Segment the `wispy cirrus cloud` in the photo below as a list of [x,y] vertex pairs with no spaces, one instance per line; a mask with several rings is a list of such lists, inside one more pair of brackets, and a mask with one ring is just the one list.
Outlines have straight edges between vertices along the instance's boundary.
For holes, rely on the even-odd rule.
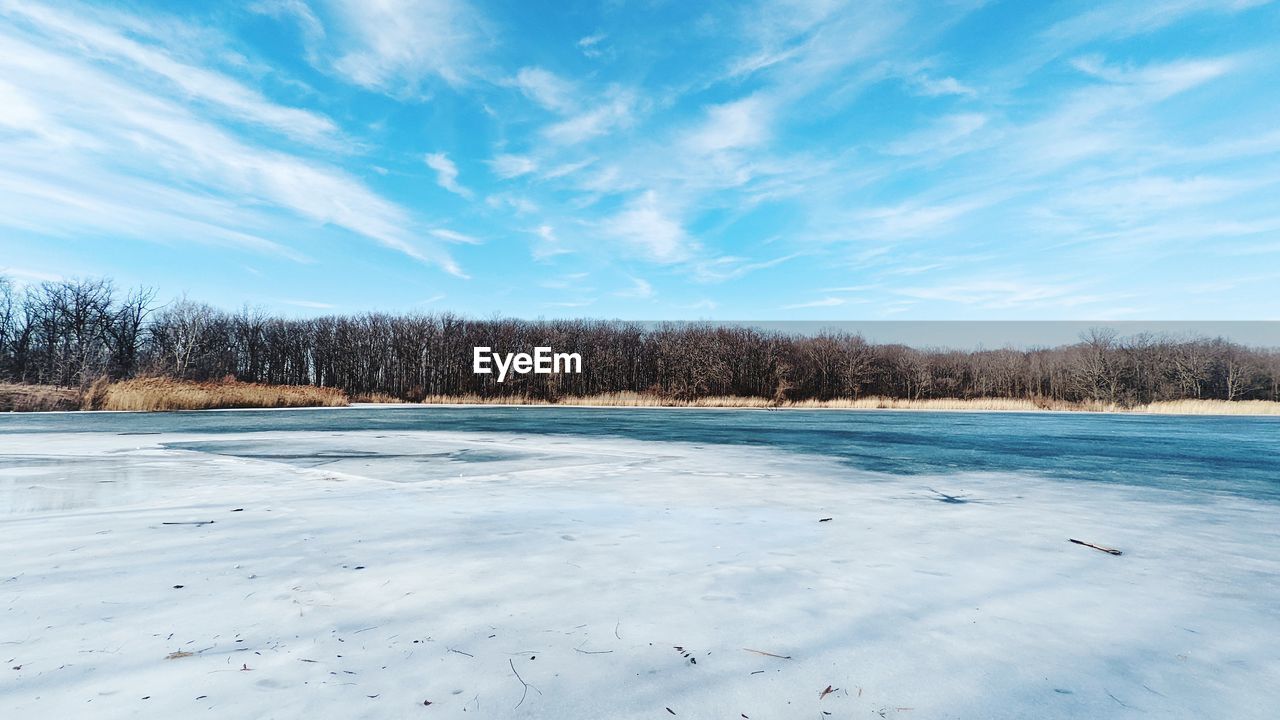
[[575,44],[577,48],[581,51],[583,55],[589,58],[599,58],[606,54],[606,50],[602,43],[606,40],[607,35],[601,33],[597,33],[580,38]]
[[[211,109],[232,119],[264,126],[299,140],[330,145],[341,135],[332,119],[315,112],[282,105],[269,100],[259,91],[223,74],[181,61],[156,44],[146,44],[130,37],[125,28],[113,27],[87,19],[85,13],[63,12],[47,6],[9,1],[0,6],[6,16],[25,25],[55,46],[76,52],[87,57],[112,63],[136,79],[147,79],[167,85],[168,89],[187,98],[208,104]],[[158,34],[164,30],[133,22],[127,29],[136,33],[139,28]]]
[[921,73],[911,77],[909,82],[916,92],[929,97],[955,96],[972,97],[977,96],[977,90],[967,86],[955,78],[950,76],[934,77]]
[[459,172],[455,163],[444,153],[428,153],[424,158],[425,164],[436,172],[437,184],[446,190],[466,198],[474,197],[472,191],[458,183]]
[[615,297],[635,299],[645,299],[652,298],[655,294],[652,284],[643,278],[633,277],[628,277],[631,283],[631,287],[613,293]]
[[451,243],[474,245],[482,244],[482,240],[474,236],[443,228],[434,228],[427,231],[429,235]]
[[962,305],[969,305],[998,310],[1052,306],[1057,309],[1097,305],[1120,299],[1121,295],[1101,295],[1090,292],[1087,282],[1028,282],[1020,279],[988,279],[966,280],[935,285],[898,288],[894,292],[899,295],[918,300],[939,301]]
[[1225,2],[1218,0],[1122,0],[1094,7],[1052,25],[1043,31],[1042,37],[1048,40],[1074,45],[1103,38],[1122,38],[1153,33],[1191,17],[1204,14],[1232,14],[1269,4],[1274,0],[1229,0]]
[[62,274],[26,268],[9,266],[0,266],[0,279],[14,281],[20,286],[48,282],[59,282],[66,279]]
[[833,296],[830,296],[817,300],[784,305],[782,308],[787,310],[832,307],[838,307],[846,304],[847,299]]
[[[318,133],[335,127],[317,113],[272,103],[232,78],[205,70],[197,73],[169,57],[163,45],[142,48],[125,37],[125,30],[28,10],[28,6],[10,2],[4,10],[28,19],[0,31],[0,71],[5,79],[3,91],[20,110],[0,113],[11,137],[0,146],[0,186],[7,187],[0,224],[30,232],[112,232],[160,242],[199,242],[221,244],[303,260],[306,254],[276,238],[297,234],[284,228],[326,224],[461,276],[461,269],[442,249],[411,232],[416,222],[408,210],[384,198],[337,166],[246,137],[235,121],[273,125],[304,117]],[[157,72],[163,82],[135,72],[138,62]],[[204,87],[196,97],[209,103],[193,102],[187,88],[192,84]],[[128,61],[123,65],[102,62],[104,56]]]
[[[451,0],[255,0],[246,10],[0,1],[0,217],[16,266],[45,267],[19,244],[45,241],[81,251],[89,238],[151,242],[176,255],[187,245],[260,256],[254,265],[293,262],[300,275],[354,263],[403,279],[369,290],[377,295],[412,281],[396,263],[403,256],[462,277],[461,258],[476,276],[477,292],[449,294],[458,304],[489,313],[500,298],[538,308],[544,299],[513,288],[581,271],[618,279],[619,287],[550,298],[611,314],[662,288],[663,309],[679,314],[699,295],[679,286],[716,284],[716,300],[728,313],[847,308],[873,299],[878,313],[1017,316],[1068,308],[1102,312],[1079,298],[1116,298],[1133,283],[1158,294],[1156,276],[1231,293],[1260,292],[1261,284],[1231,286],[1197,274],[1245,274],[1280,255],[1280,226],[1272,199],[1280,190],[1280,138],[1270,72],[1277,55],[1264,29],[1275,22],[1280,3],[1251,0],[1118,0],[1022,9],[982,2],[763,0],[712,6],[666,3],[640,11],[590,6],[556,16],[556,32],[532,32],[529,15],[508,6]],[[971,36],[999,31],[1004,39],[998,58],[978,49]],[[537,262],[510,263],[513,241]],[[1071,276],[1069,268],[1087,268],[1088,284]],[[1122,307],[1160,307],[1134,298]]]
[[768,105],[768,100],[759,96],[750,96],[732,102],[708,106],[705,111],[705,118],[682,138],[684,145],[694,152],[700,154],[709,154],[758,146],[768,139],[772,109]]
[[333,0],[325,6],[332,18],[325,40],[330,44],[324,51],[333,70],[356,85],[393,94],[418,94],[426,82],[435,78],[453,86],[464,85],[476,76],[480,49],[487,41],[486,21],[471,4],[460,0],[381,0],[372,3],[355,0]]
[[530,156],[510,154],[499,154],[487,162],[493,173],[502,179],[509,179],[532,173],[538,169],[537,161]]
[[625,88],[616,87],[608,89],[604,96],[594,102],[588,107],[546,127],[543,131],[544,138],[553,142],[563,144],[574,144],[610,134],[618,129],[627,127],[634,122],[641,105],[641,99],[633,92]]
[[278,301],[282,304],[307,309],[331,309],[337,306],[330,303],[309,300],[293,299],[287,299]]
[[600,233],[617,242],[623,251],[659,263],[674,263],[686,259],[693,250],[689,237],[680,223],[662,203],[656,192],[648,191],[635,198],[621,211],[600,223]]
[[543,68],[535,67],[524,67],[508,82],[519,89],[526,97],[548,110],[556,112],[569,112],[577,108],[579,91],[572,83]]

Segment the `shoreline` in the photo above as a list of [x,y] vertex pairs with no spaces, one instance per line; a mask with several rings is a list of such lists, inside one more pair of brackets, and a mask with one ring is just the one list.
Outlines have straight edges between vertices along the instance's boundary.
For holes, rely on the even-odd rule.
[[908,398],[873,394],[823,399],[779,399],[753,395],[707,395],[686,399],[655,392],[617,391],[584,395],[566,394],[548,398],[513,387],[506,396],[477,393],[439,394],[413,394],[413,400],[389,393],[347,391],[332,385],[273,385],[243,382],[228,378],[221,381],[195,381],[161,377],[148,377],[112,382],[101,379],[84,388],[77,388],[0,383],[0,406],[3,412],[156,412],[241,409],[287,409],[356,407],[438,406],[453,408],[481,407],[642,408],[673,409],[816,410],[1037,413],[1042,412],[1076,412],[1122,414],[1232,416],[1280,416],[1280,401],[1265,399],[1169,399],[1132,405],[1100,400],[1070,400],[1038,396],[983,396]]
[[[816,411],[829,412],[958,413],[983,414],[1059,414],[1212,417],[1245,417],[1266,418],[1280,416],[1280,407],[1271,412],[1230,412],[1214,413],[1115,409],[1107,410],[1049,408],[1007,409],[995,408],[893,407],[788,406],[772,407],[748,407],[724,405],[601,405],[560,403],[361,403],[353,402],[347,408],[390,409],[403,407],[410,408],[440,407],[454,409],[485,407],[502,408],[558,408],[581,409],[693,410],[742,411],[769,412],[776,411],[795,412]],[[284,409],[304,409],[300,408],[279,408]]]
[[662,405],[547,403],[423,403],[401,402],[391,403],[353,402],[345,406],[251,407],[156,410],[75,410],[1,411],[0,416],[99,414],[150,414],[200,412],[338,411],[360,409],[419,409],[430,408],[463,409],[487,408],[508,409],[642,410],[647,411],[704,411],[801,412],[811,411],[832,412],[950,413],[965,414],[1066,414],[1095,415],[1276,418],[1280,416],[1280,404],[1261,412],[1205,412],[1169,410],[1129,409],[1014,408],[954,407],[905,407],[791,406],[766,407],[725,405]]

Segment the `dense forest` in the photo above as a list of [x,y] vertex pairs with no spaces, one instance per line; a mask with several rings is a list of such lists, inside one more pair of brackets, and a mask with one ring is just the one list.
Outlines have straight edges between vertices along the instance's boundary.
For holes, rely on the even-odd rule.
[[[734,395],[796,400],[878,396],[909,399],[1000,397],[1102,402],[1129,405],[1176,399],[1280,400],[1280,349],[1249,348],[1218,338],[1140,335],[1121,337],[1105,327],[1088,332],[1075,344],[1051,348],[957,351],[869,343],[857,334],[790,335],[743,327],[698,323],[645,324],[590,320],[529,321],[514,319],[473,320],[450,314],[368,314],[297,319],[274,317],[255,309],[228,312],[184,298],[162,305],[148,289],[121,292],[108,280],[73,280],[18,287],[0,276],[0,381],[82,387],[97,379],[160,375],[199,380],[227,378],[273,384],[310,384],[339,388],[355,396],[383,393],[414,401],[428,395],[527,396],[546,399],[624,391],[648,392],[679,399]],[[498,384],[493,376],[472,373],[473,345],[510,353],[542,345],[583,356],[583,373],[569,375],[520,375]]]

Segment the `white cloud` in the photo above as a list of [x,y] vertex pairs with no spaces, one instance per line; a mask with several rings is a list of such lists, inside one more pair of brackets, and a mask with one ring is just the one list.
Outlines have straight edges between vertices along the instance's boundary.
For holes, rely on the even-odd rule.
[[535,213],[539,211],[539,205],[526,197],[504,193],[491,195],[486,197],[485,201],[488,206],[496,209],[507,207],[515,211],[517,215],[525,215]]
[[834,293],[855,293],[875,289],[881,287],[879,284],[864,284],[866,285],[844,286],[823,288],[821,292]]
[[607,37],[603,34],[596,34],[580,38],[575,44],[587,58],[597,58],[604,54],[599,44]]
[[938,78],[932,78],[923,74],[919,74],[911,78],[911,86],[921,95],[929,97],[954,96],[972,97],[976,95],[976,91],[950,76],[946,76]]
[[673,263],[686,259],[690,254],[692,244],[679,222],[672,218],[660,205],[656,193],[649,191],[634,200],[622,211],[604,221],[601,228],[604,234],[622,242],[628,249],[651,261],[662,263]]
[[44,116],[33,99],[29,97],[18,88],[0,79],[0,126],[28,131],[49,137],[49,130],[44,128]]
[[[843,2],[828,0],[786,0],[749,4],[742,19],[744,45],[753,49],[730,64],[726,77],[733,78],[756,75],[768,78],[772,83],[770,91],[780,98],[797,99],[845,74],[850,68],[873,59],[882,60],[897,49],[892,43],[910,17],[908,8],[902,3]],[[951,13],[965,12],[961,9],[936,8],[930,12],[940,19]]]
[[975,305],[990,309],[1003,309],[1050,305],[1057,307],[1070,307],[1095,304],[1108,299],[1082,293],[1083,287],[1077,283],[1031,283],[1022,281],[998,280],[974,280],[924,287],[911,287],[894,290],[897,294],[919,300],[932,300],[965,305]]
[[942,263],[928,263],[920,265],[902,266],[882,271],[878,275],[887,277],[896,276],[912,276],[927,273],[947,266]]
[[822,299],[808,302],[792,304],[782,306],[782,309],[798,309],[824,307],[832,307],[844,305],[847,301],[846,299],[837,297],[827,297]]
[[1233,13],[1268,4],[1272,0],[1124,0],[1103,5],[1086,11],[1052,26],[1042,35],[1049,40],[1080,44],[1102,38],[1121,38],[1153,32],[1169,26],[1187,17],[1206,12]]
[[565,309],[587,307],[594,304],[597,301],[593,298],[583,300],[571,301],[551,302],[543,303],[543,307],[554,308],[567,308]]
[[1074,59],[1071,64],[1077,69],[1084,73],[1114,85],[1126,86],[1140,91],[1137,99],[1143,101],[1155,101],[1180,93],[1226,74],[1238,66],[1238,61],[1228,57],[1194,59],[1152,64],[1139,67],[1108,65],[1100,55],[1089,55]]
[[185,97],[208,103],[238,120],[262,125],[300,140],[332,144],[340,133],[330,119],[318,113],[280,105],[267,99],[259,92],[225,75],[178,61],[159,47],[145,45],[124,35],[121,28],[113,28],[86,20],[82,16],[59,12],[48,7],[5,3],[2,7],[5,14],[29,23],[56,43],[98,59],[105,59],[144,74],[136,79],[152,78],[164,81]]
[[1099,81],[1068,94],[1051,112],[1010,132],[1001,144],[1008,153],[1011,166],[1000,170],[1007,177],[1011,171],[1044,176],[1085,160],[1131,158],[1150,149],[1153,138],[1143,130],[1156,106],[1171,97],[1218,78],[1238,68],[1240,63],[1234,58],[1217,58],[1185,60],[1136,67],[1107,65],[1098,55],[1075,59],[1073,66]]
[[595,161],[594,157],[589,159],[573,162],[563,163],[549,169],[540,176],[545,179],[554,179],[567,176],[572,175],[585,168],[591,166]]
[[266,237],[300,235],[299,225],[332,225],[461,276],[460,268],[437,247],[419,242],[412,234],[413,219],[405,209],[383,198],[355,178],[332,165],[244,141],[216,120],[148,88],[142,88],[72,54],[56,54],[12,34],[0,28],[0,77],[30,105],[23,115],[4,115],[15,132],[0,147],[0,185],[11,189],[0,198],[0,223],[34,234],[108,233],[164,242],[212,242],[304,259],[298,252]]
[[487,162],[493,173],[502,179],[510,179],[534,172],[537,168],[537,164],[531,157],[511,154],[500,154]]
[[451,243],[468,244],[482,244],[481,240],[473,236],[443,228],[436,228],[428,231],[429,234],[433,236]]
[[651,298],[655,293],[651,283],[641,278],[631,277],[632,287],[613,293],[616,297],[637,299],[644,299]]
[[955,221],[966,214],[995,202],[996,197],[977,197],[948,203],[926,204],[910,202],[894,206],[868,209],[858,212],[855,227],[850,233],[852,237],[897,239],[941,234],[947,232]]
[[561,290],[568,289],[591,289],[582,287],[582,282],[588,278],[589,274],[585,272],[577,272],[562,275],[558,277],[539,282],[539,286],[544,288]]
[[298,307],[312,309],[330,309],[336,307],[332,304],[307,300],[280,300],[282,304]]
[[428,167],[435,171],[437,176],[437,183],[446,190],[466,198],[472,197],[472,192],[458,183],[457,179],[459,172],[455,163],[444,153],[430,153],[424,156],[424,160]]
[[980,113],[962,113],[941,117],[931,127],[909,134],[887,145],[884,151],[891,155],[917,155],[928,154],[936,157],[939,152],[945,150],[953,150],[965,140],[984,128],[988,122],[988,117]]
[[638,100],[633,92],[616,88],[607,94],[604,100],[591,109],[551,125],[544,129],[543,134],[550,141],[562,144],[576,144],[600,136],[608,134],[619,128],[624,128],[632,124],[638,107]]
[[538,240],[531,249],[532,256],[537,260],[543,260],[569,252],[563,245],[551,225],[545,224],[539,226],[533,231]]
[[524,95],[546,109],[557,112],[568,112],[576,106],[576,90],[571,83],[542,68],[534,67],[526,67],[519,70],[512,82]]
[[771,110],[761,96],[753,96],[707,108],[705,120],[685,137],[685,143],[692,151],[702,154],[710,154],[723,151],[751,147],[761,144],[768,138]]
[[795,253],[763,261],[751,261],[745,257],[727,256],[721,256],[701,261],[694,264],[693,271],[694,276],[698,281],[711,283],[724,281],[737,278],[758,270],[770,268],[781,264],[798,257],[800,253]]
[[1155,215],[1165,219],[1170,212],[1220,202],[1245,191],[1274,183],[1274,178],[1251,182],[1246,180],[1204,176],[1177,178],[1153,175],[1130,178],[1081,187],[1064,194],[1057,200],[1064,206],[1092,217],[1103,216],[1110,219],[1131,222]]
[[54,273],[24,268],[0,266],[0,279],[15,280],[17,285],[24,285],[45,282],[60,282],[66,279],[63,275]]
[[161,243],[184,242],[232,247],[252,252],[278,256],[298,262],[310,262],[302,253],[265,238],[252,225],[263,225],[263,219],[252,212],[239,209],[230,203],[123,176],[108,176],[112,184],[108,189],[98,185],[103,176],[99,169],[70,162],[57,173],[44,177],[39,177],[40,170],[31,166],[16,166],[13,173],[0,169],[0,225],[37,237],[52,236],[70,237],[90,233],[106,233]]
[[326,34],[322,23],[304,0],[259,0],[248,6],[249,11],[279,19],[290,19],[297,23],[305,39],[312,45],[324,38]]
[[329,3],[336,17],[330,24],[330,37],[340,46],[332,67],[354,84],[395,94],[416,93],[424,80],[437,77],[454,86],[462,85],[472,76],[480,46],[485,38],[484,22],[468,4],[458,0],[333,0]]

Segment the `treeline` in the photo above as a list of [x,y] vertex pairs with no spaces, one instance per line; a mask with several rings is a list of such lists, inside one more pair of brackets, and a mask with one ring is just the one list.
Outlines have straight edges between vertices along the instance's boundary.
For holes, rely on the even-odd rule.
[[[877,396],[908,399],[1000,397],[1133,405],[1177,399],[1280,400],[1280,350],[1248,348],[1219,338],[1179,338],[1150,335],[1119,336],[1106,328],[1090,331],[1075,344],[1043,349],[959,351],[914,348],[893,344],[869,344],[859,335],[839,333],[805,336],[710,324],[674,323],[655,327],[620,321],[570,320],[559,321],[473,320],[449,314],[327,316],[311,319],[282,319],[252,308],[230,313],[186,298],[160,305],[151,290],[120,291],[107,279],[49,282],[20,289],[0,276],[0,381],[82,387],[100,378],[118,379],[154,375],[200,380],[227,378],[272,384],[310,384],[341,389],[356,397],[380,392],[413,401],[432,395],[526,396],[543,399],[628,391],[653,393],[680,400],[733,395],[798,400]],[[542,346],[583,355],[582,374],[516,376],[499,385],[493,375],[475,375],[471,364],[474,345],[509,353]]]

